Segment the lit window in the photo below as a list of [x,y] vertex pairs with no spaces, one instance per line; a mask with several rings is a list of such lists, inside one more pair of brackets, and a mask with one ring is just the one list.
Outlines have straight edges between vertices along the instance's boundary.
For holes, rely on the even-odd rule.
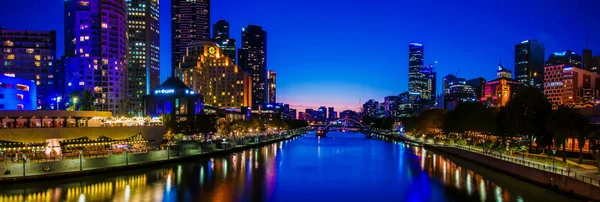
[[35,60],[41,60],[41,56],[40,55],[36,55],[34,56]]
[[24,98],[23,94],[17,94],[17,100],[23,100]]
[[8,56],[7,54],[7,59],[10,60],[14,60],[15,59],[15,55],[13,54],[9,54]]
[[48,78],[53,78],[53,75],[49,74],[51,75],[48,75]]
[[38,61],[36,61],[35,64],[35,66],[39,67],[40,66],[40,62]]
[[[23,104],[17,104],[17,110],[23,110],[24,107]],[[2,107],[3,109],[3,106]]]
[[80,87],[81,86],[86,84],[83,82],[79,82]]
[[68,86],[71,86],[73,84],[70,82],[68,82]]
[[33,53],[34,51],[34,49],[29,48],[25,50],[27,51],[25,52],[29,53]]

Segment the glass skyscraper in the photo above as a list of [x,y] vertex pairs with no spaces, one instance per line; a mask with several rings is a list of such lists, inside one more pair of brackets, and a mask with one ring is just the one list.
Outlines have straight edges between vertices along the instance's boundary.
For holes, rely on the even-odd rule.
[[220,47],[223,52],[223,54],[231,59],[235,63],[233,64],[237,64],[236,44],[236,40],[232,38],[230,38],[230,31],[229,22],[228,22],[224,20],[218,20],[213,26],[213,41]]
[[252,109],[257,109],[268,102],[267,73],[267,35],[266,31],[262,29],[262,27],[254,25],[248,25],[247,27],[242,29],[242,45],[238,53],[239,55],[238,62],[239,66],[249,73],[252,78]]
[[171,0],[172,5],[171,16],[172,21],[171,28],[171,40],[172,62],[172,71],[176,70],[186,53],[186,49],[188,45],[198,42],[206,41],[210,41],[210,0]]
[[423,92],[426,88],[427,80],[426,76],[423,71],[424,69],[424,46],[419,43],[409,43],[409,76],[408,80],[409,98],[410,102],[414,102],[422,96]]
[[539,89],[540,91],[543,90],[544,80],[544,56],[545,52],[544,45],[536,40],[527,40],[520,43],[515,46],[515,79],[522,84],[535,87]]
[[78,91],[90,90],[93,94],[95,101],[94,105],[96,110],[111,111],[116,114],[124,114],[128,112],[126,101],[127,97],[127,74],[128,54],[127,19],[127,6],[125,0],[65,0],[65,66],[66,70],[67,94]]

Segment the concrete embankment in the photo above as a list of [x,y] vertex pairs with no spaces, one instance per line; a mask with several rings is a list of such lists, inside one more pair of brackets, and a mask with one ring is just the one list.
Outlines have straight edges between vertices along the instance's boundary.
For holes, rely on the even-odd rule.
[[[6,170],[11,170],[11,175],[0,176],[0,183],[7,183],[24,182],[53,179],[63,179],[66,177],[75,177],[101,173],[121,171],[126,170],[153,165],[166,164],[196,158],[208,157],[222,155],[244,150],[294,138],[301,135],[293,135],[269,140],[265,140],[260,142],[234,146],[226,149],[216,149],[211,151],[205,152],[198,150],[163,150],[144,153],[124,155],[114,155],[109,157],[95,158],[84,158],[82,162],[78,158],[74,159],[64,159],[60,161],[52,162],[40,162],[21,164],[12,163],[10,164],[0,165],[0,175]],[[43,171],[45,168],[52,168],[48,171]],[[25,174],[23,177],[23,169],[25,169]]]

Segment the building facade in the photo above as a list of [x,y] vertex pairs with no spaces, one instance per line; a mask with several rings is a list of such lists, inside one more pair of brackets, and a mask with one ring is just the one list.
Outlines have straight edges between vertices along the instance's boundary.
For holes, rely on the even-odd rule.
[[127,0],[128,6],[127,18],[128,22],[129,51],[128,68],[128,98],[130,114],[139,115],[143,113],[144,107],[144,96],[150,94],[150,90],[157,87],[160,83],[160,53],[160,43],[159,32],[160,28],[159,21],[159,5],[158,0]]
[[186,57],[186,49],[188,45],[198,42],[210,40],[210,0],[171,0],[171,43],[172,71],[175,71],[182,60],[185,55]]
[[497,78],[485,83],[484,91],[484,95],[481,99],[481,101],[491,107],[501,107],[505,106],[511,97],[515,95],[518,89],[521,84],[517,81],[512,79],[511,71],[505,68],[499,63],[497,73]]
[[546,66],[553,66],[560,65],[562,64],[581,69],[582,67],[582,57],[576,53],[570,50],[566,50],[568,51],[560,52],[556,52],[550,55],[547,61],[546,62]]
[[262,27],[254,25],[248,25],[247,27],[242,29],[242,44],[240,50],[238,51],[239,57],[238,63],[240,67],[249,73],[252,78],[252,108],[256,109],[268,102],[267,73],[267,35],[266,31],[262,29]]
[[125,0],[66,0],[65,5],[65,47],[66,89],[67,94],[77,91],[81,92],[88,90],[92,92],[95,99],[94,104],[96,110],[113,112],[113,114],[121,115],[129,112],[127,101],[127,77],[128,51],[127,22],[127,5]]
[[330,120],[337,119],[337,112],[335,112],[334,107],[329,107],[328,110],[328,114],[327,118]]
[[276,103],[276,72],[272,70],[269,70],[268,73],[268,96],[269,100],[268,103]]
[[218,20],[213,26],[213,36],[212,40],[217,43],[223,52],[223,54],[233,60],[234,64],[237,64],[237,55],[236,40],[232,38],[230,38],[230,31],[229,22],[228,22],[224,20]]
[[252,102],[251,78],[248,74],[232,62],[230,58],[224,55],[216,43],[207,41],[193,44],[188,47],[186,57],[184,57],[180,66],[176,72],[176,74],[185,84],[198,93],[204,95],[204,105],[221,108],[232,108],[249,107]]
[[426,75],[422,72],[424,68],[424,48],[423,44],[417,43],[409,43],[409,63],[408,82],[409,82],[408,86],[410,97],[410,102],[416,102],[417,99],[422,96],[422,94],[426,88],[427,80]]
[[0,110],[36,110],[38,106],[37,99],[37,88],[36,81],[28,79],[21,78],[10,76],[0,75]]
[[156,117],[167,114],[167,115],[171,115],[171,119],[164,121],[171,121],[169,124],[173,126],[174,133],[178,133],[191,134],[198,133],[198,127],[195,127],[194,121],[195,121],[197,115],[202,113],[204,108],[202,95],[196,92],[187,86],[177,77],[171,77],[157,87],[152,89],[149,95],[145,95],[145,115]]
[[551,103],[553,103],[553,107],[560,105],[570,105],[574,107],[591,107],[596,105],[598,98],[600,87],[600,75],[578,68],[563,64],[559,65],[545,67],[545,84],[544,93]]
[[35,81],[38,91],[36,99],[37,109],[50,109],[54,107],[51,99],[61,95],[57,92],[59,81],[63,79],[57,75],[56,44],[56,31],[50,31],[14,30],[0,28],[0,74],[8,75],[27,80]]
[[516,80],[521,83],[521,84],[538,88],[541,92],[544,88],[543,86],[544,82],[544,66],[545,50],[544,45],[536,40],[527,40],[520,43],[515,46],[515,65],[514,67]]

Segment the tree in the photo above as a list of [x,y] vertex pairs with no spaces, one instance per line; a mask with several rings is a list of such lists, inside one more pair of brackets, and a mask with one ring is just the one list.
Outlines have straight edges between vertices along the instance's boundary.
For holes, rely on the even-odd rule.
[[87,89],[86,89],[81,96],[80,106],[80,110],[87,111],[91,111],[95,110],[94,100],[95,100],[93,95],[92,92]]
[[507,103],[502,109],[503,116],[507,117],[511,117],[510,120],[504,120],[506,124],[497,127],[507,127],[506,131],[512,133],[513,136],[519,136],[526,140],[529,146],[529,151],[531,151],[533,143],[539,138],[548,134],[545,127],[545,120],[551,110],[551,104],[547,99],[544,94],[540,92],[537,88],[532,87],[522,86],[514,96]]
[[575,121],[580,125],[575,132],[577,133],[578,144],[579,152],[579,163],[582,164],[583,162],[583,148],[585,145],[587,139],[588,141],[590,137],[592,137],[595,132],[594,128],[591,124],[586,118],[582,116],[578,116],[579,120]]
[[570,137],[574,137],[578,134],[576,132],[581,125],[580,121],[584,118],[579,114],[573,111],[572,107],[565,105],[559,105],[556,111],[552,111],[546,120],[545,126],[550,133],[554,136],[555,141],[560,142],[562,146],[563,162],[566,162],[566,139]]
[[69,98],[68,103],[69,105],[67,109],[69,111],[76,111],[79,109],[78,105],[80,105],[81,97],[81,93],[78,91],[73,91],[73,92],[69,94]]

